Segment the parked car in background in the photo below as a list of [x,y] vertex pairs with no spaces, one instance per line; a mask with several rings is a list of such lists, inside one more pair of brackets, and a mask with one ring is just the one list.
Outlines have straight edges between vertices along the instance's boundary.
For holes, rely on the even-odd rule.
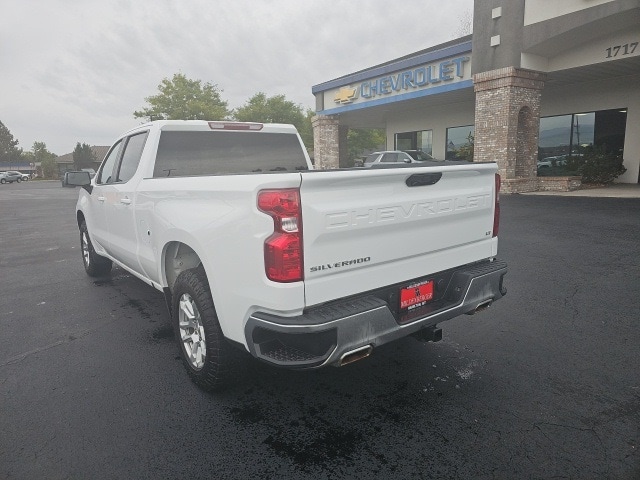
[[19,181],[28,181],[30,178],[30,176],[21,172],[17,171],[7,171],[8,174],[17,175],[19,175],[21,180]]
[[18,183],[22,181],[22,175],[18,172],[12,172],[7,171],[3,172],[0,172],[0,183],[4,184],[5,183],[13,183],[14,181]]
[[428,161],[439,161],[425,152],[418,150],[407,150],[403,151],[397,150],[385,151],[374,152],[368,155],[364,160],[363,167],[374,167],[378,165],[393,164],[419,164]]
[[411,156],[414,160],[421,161],[439,161],[431,155],[421,150],[403,150],[403,151]]
[[566,165],[569,155],[560,155],[558,156],[554,156],[546,157],[541,160],[537,160],[537,168],[539,169],[543,168],[558,167]]
[[377,152],[374,152],[368,155],[364,160],[363,167],[372,167],[380,165],[420,163],[419,161],[414,159],[408,154],[402,151],[381,151]]

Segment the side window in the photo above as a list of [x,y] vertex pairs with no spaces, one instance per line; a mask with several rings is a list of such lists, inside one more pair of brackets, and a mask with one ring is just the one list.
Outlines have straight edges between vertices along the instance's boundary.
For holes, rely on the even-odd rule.
[[383,157],[381,161],[381,162],[386,163],[395,163],[397,160],[397,154],[395,153],[385,153]]
[[107,156],[103,162],[99,172],[98,177],[96,181],[97,184],[106,184],[114,182],[113,174],[114,166],[119,155],[121,144],[121,140],[112,147]]
[[139,164],[148,133],[148,131],[131,136],[127,141],[119,168],[116,182],[126,182],[132,178],[136,171]]
[[377,153],[372,153],[367,156],[364,162],[364,166],[365,165],[373,164],[378,157],[380,155]]

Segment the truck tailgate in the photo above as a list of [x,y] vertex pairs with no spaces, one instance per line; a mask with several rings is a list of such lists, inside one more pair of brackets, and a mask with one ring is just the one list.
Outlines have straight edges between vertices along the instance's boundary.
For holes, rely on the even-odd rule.
[[493,162],[462,165],[426,166],[403,168],[306,172],[302,174],[301,192],[302,206],[306,305],[311,306],[389,285],[403,282],[444,270],[495,256],[497,251],[497,237],[492,236],[495,200],[495,174],[498,168]]

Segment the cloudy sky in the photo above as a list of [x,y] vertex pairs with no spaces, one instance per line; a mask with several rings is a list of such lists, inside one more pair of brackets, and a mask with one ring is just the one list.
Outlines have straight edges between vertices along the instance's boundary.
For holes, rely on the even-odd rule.
[[459,37],[464,18],[472,14],[473,0],[404,0],[400,2],[375,0],[0,0],[0,119],[25,151],[30,150],[34,141],[44,141],[50,151],[59,155],[71,152],[77,142],[108,146],[119,134],[142,122],[133,118],[133,112],[147,106],[143,98],[157,94],[160,81],[180,72],[191,79],[217,84],[230,108],[239,107],[260,90],[269,96],[284,94],[288,100],[313,109],[312,86]]

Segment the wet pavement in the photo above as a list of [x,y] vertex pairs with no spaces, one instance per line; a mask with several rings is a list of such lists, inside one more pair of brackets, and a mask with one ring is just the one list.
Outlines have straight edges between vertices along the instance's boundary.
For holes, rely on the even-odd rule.
[[73,211],[78,190],[61,188],[58,182],[32,182],[0,187],[0,478],[23,479],[110,478],[257,478],[266,479],[411,478],[510,479],[515,478],[640,479],[640,376],[638,372],[640,291],[640,198],[579,197],[562,195],[503,195],[499,256],[509,262],[508,295],[478,316],[464,316],[442,324],[444,339],[436,344],[405,339],[378,348],[371,357],[348,367],[308,372],[280,371],[244,358],[237,365],[238,383],[219,395],[204,394],[190,382],[179,359],[162,295],[117,267],[109,278],[95,280],[84,275]]

